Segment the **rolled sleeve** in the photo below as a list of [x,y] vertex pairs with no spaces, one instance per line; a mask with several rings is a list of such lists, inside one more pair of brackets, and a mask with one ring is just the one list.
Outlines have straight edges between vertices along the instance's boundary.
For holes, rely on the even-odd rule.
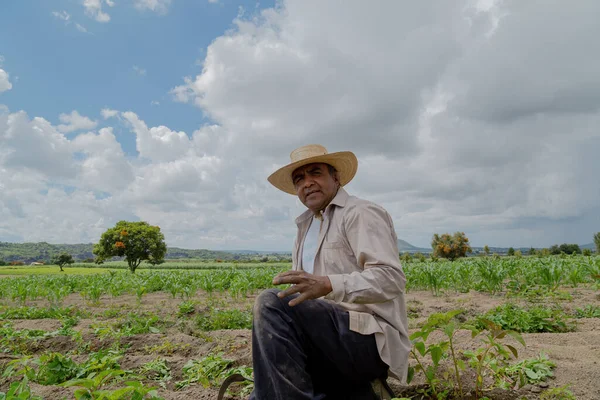
[[337,303],[341,303],[344,299],[346,291],[345,290],[344,279],[344,275],[327,275],[330,280],[332,288],[331,292],[325,296],[325,299],[333,301]]

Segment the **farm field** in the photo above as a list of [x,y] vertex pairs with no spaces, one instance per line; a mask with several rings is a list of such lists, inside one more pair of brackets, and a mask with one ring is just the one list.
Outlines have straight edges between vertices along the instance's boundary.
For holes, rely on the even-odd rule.
[[[103,392],[110,399],[215,399],[221,381],[234,372],[251,376],[251,325],[253,298],[263,289],[271,287],[272,276],[290,266],[266,264],[239,265],[220,263],[191,263],[168,266],[175,269],[138,270],[135,275],[108,263],[100,268],[67,267],[64,274],[45,274],[59,267],[47,267],[39,273],[22,276],[11,272],[0,281],[0,393],[22,393],[20,398],[67,399],[99,398]],[[432,398],[460,398],[459,387],[466,398],[515,399],[600,399],[600,257],[565,256],[548,258],[470,258],[452,262],[411,262],[403,264],[408,280],[406,297],[410,331],[415,343],[411,365],[415,370],[411,384],[402,386],[390,378],[390,383],[400,397],[421,398],[424,391]],[[233,385],[229,399],[246,398],[252,387]],[[80,269],[95,273],[86,275],[71,273]],[[497,345],[486,346],[486,338]],[[502,334],[509,329],[518,333]],[[460,386],[455,382],[458,371]]]

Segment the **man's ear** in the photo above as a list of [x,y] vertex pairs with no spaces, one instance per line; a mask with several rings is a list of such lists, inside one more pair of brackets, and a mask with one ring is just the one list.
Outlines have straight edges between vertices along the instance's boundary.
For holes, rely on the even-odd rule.
[[339,172],[336,170],[333,175],[333,177],[336,183],[340,186]]

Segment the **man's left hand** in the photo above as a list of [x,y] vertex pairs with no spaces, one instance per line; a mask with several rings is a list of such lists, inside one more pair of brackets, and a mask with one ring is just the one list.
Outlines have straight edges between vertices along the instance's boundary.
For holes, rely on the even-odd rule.
[[303,271],[287,271],[277,275],[273,280],[273,285],[286,284],[292,284],[294,285],[277,294],[281,299],[295,293],[300,293],[300,295],[289,302],[289,306],[295,306],[308,299],[315,299],[326,295],[332,291],[332,288],[330,280],[327,276],[319,276],[307,273]]

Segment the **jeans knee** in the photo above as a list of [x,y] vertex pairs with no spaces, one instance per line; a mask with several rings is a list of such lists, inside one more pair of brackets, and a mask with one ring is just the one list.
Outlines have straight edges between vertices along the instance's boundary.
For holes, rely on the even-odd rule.
[[279,297],[276,295],[281,291],[278,289],[268,289],[263,291],[256,297],[253,309],[253,313],[255,317],[274,307],[278,307],[281,303]]

